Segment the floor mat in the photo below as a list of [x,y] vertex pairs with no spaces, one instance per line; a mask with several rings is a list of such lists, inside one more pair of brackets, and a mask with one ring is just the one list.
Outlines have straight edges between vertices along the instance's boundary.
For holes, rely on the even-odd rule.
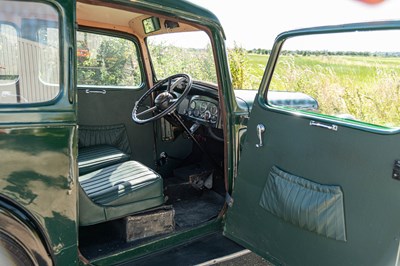
[[210,220],[218,215],[224,204],[224,198],[217,193],[211,190],[207,190],[199,197],[193,198],[189,200],[184,200],[173,203],[173,206],[175,210],[175,222],[178,227],[183,228],[192,226],[197,225]]

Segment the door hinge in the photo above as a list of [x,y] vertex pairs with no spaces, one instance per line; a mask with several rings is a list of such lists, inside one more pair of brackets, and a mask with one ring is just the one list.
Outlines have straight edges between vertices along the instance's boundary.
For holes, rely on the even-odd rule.
[[234,200],[233,199],[228,192],[227,194],[226,192],[225,202],[227,203],[228,207],[232,207],[233,205]]
[[396,160],[395,159],[393,168],[392,177],[393,179],[400,180],[400,160]]

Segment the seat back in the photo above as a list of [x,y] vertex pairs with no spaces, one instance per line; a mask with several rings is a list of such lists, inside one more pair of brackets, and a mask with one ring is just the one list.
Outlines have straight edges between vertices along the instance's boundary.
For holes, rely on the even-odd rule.
[[80,125],[78,133],[79,137],[78,145],[80,149],[81,148],[92,146],[103,145],[107,145],[115,147],[127,154],[131,155],[131,150],[128,138],[126,131],[125,125],[121,124],[116,125],[108,125],[94,126]]

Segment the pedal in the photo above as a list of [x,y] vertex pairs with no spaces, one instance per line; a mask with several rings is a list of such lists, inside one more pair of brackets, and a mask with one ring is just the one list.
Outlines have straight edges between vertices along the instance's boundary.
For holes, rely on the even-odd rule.
[[166,164],[168,160],[168,154],[165,152],[161,152],[159,156],[159,159],[157,161],[157,166],[162,166],[166,165]]

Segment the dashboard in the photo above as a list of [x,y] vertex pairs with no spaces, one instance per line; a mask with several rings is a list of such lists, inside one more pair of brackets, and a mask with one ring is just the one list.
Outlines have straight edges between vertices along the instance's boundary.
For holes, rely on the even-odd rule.
[[219,105],[218,98],[216,91],[210,88],[205,88],[208,90],[198,90],[200,89],[204,89],[204,86],[199,87],[194,85],[194,88],[192,88],[191,94],[186,97],[180,104],[177,109],[179,114],[185,118],[201,124],[215,128],[222,128],[221,121],[220,109]]

